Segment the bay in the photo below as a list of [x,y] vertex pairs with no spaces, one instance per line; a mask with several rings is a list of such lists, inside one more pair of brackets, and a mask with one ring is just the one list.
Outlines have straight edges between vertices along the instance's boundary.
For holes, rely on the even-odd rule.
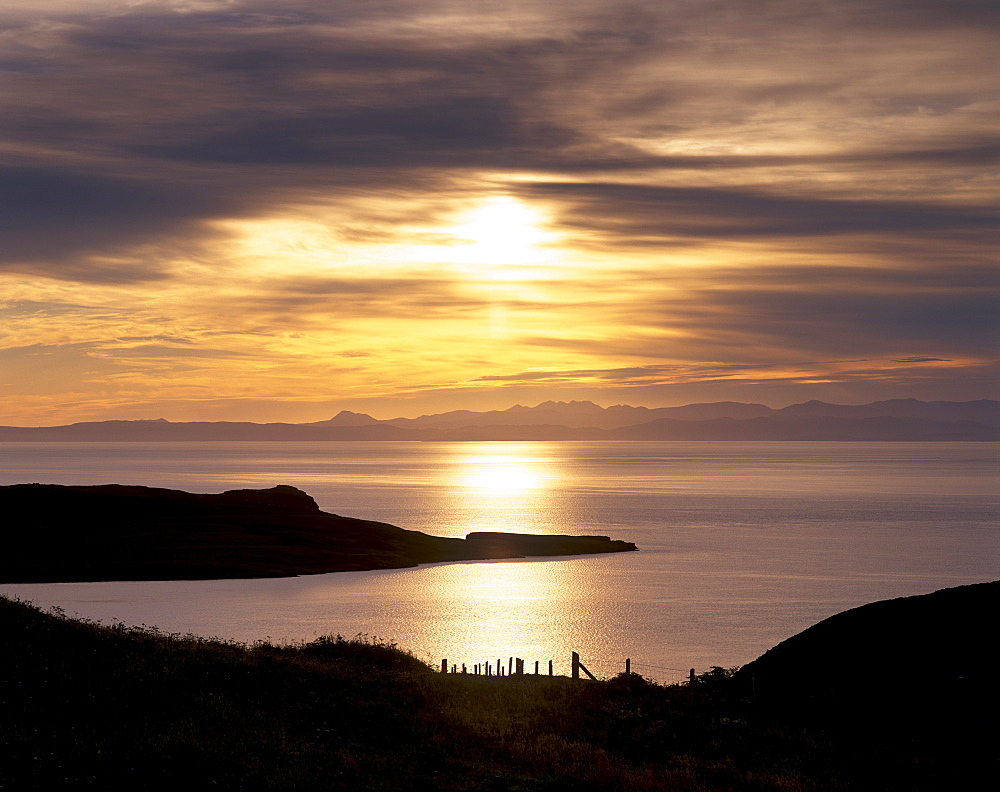
[[135,484],[208,492],[291,483],[311,494],[324,511],[382,521],[446,537],[481,530],[608,535],[637,543],[641,552],[567,559],[443,564],[407,569],[256,580],[0,585],[0,592],[79,616],[249,642],[309,640],[321,634],[366,635],[396,642],[428,662],[479,663],[516,656],[566,674],[573,649],[599,677],[618,673],[629,656],[636,671],[661,682],[682,679],[690,668],[742,665],[782,640],[827,616],[867,602],[997,578],[1000,508],[997,443],[688,443],[684,442],[408,443],[0,443],[0,484],[37,482],[67,484]]

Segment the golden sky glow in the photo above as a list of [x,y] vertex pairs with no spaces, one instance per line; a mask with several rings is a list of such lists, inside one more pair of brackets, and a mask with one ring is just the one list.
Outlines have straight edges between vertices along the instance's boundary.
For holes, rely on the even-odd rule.
[[0,19],[0,424],[27,425],[110,418],[319,421],[347,408],[387,418],[464,407],[483,410],[559,398],[656,405],[725,400],[765,402],[996,398],[998,110],[998,11],[988,2],[833,1],[805,10],[800,2],[588,1],[564,5],[525,0],[491,6],[417,0],[352,3],[300,0],[97,2],[5,2]]

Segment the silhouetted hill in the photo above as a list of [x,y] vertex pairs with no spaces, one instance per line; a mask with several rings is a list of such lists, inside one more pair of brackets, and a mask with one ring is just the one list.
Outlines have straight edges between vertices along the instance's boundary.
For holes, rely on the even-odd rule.
[[[1000,735],[995,716],[1000,700],[1000,682],[995,665],[997,620],[1000,615],[1000,581],[944,589],[930,594],[876,602],[839,613],[782,642],[738,671],[733,680],[752,698],[758,715],[829,735],[853,769],[851,773],[865,779],[859,788],[875,790],[968,790],[989,788],[1000,770],[1000,755],[996,750]],[[890,758],[912,754],[908,761],[894,762]]]
[[[962,709],[936,706],[955,697],[955,687],[993,677],[994,649],[973,643],[968,636],[992,637],[997,596],[976,586],[866,606],[827,620],[780,645],[735,676],[720,667],[695,677],[693,685],[659,686],[633,674],[597,681],[530,675],[439,674],[392,644],[325,636],[303,645],[276,646],[266,641],[245,645],[161,634],[149,629],[78,622],[0,596],[0,786],[25,792],[81,789],[260,790],[558,790],[672,792],[951,792],[992,788],[997,774],[995,686],[985,685],[958,699],[975,705]],[[755,702],[741,692],[748,673],[764,678],[771,667],[774,685]],[[837,709],[817,706],[815,691],[829,691],[832,684],[845,697]],[[894,687],[907,708],[887,713],[881,687]],[[791,710],[774,706],[775,697],[801,703]]]
[[600,440],[662,440],[935,441],[1000,441],[1000,402],[985,400],[969,402],[923,402],[904,398],[861,405],[836,405],[813,401],[775,410],[760,404],[724,402],[659,408],[619,405],[603,408],[589,401],[545,402],[534,407],[517,405],[506,410],[479,412],[460,410],[414,418],[375,419],[371,415],[344,411],[329,420],[303,424],[234,422],[104,421],[49,427],[0,427],[0,441],[381,441]]
[[749,418],[769,414],[774,411],[763,405],[732,402],[707,403],[665,408],[653,408],[618,405],[603,408],[589,401],[554,402],[549,400],[534,407],[517,405],[502,411],[475,412],[459,410],[433,415],[426,415],[412,419],[402,418],[390,419],[385,422],[395,426],[426,429],[433,428],[448,428],[452,430],[493,429],[504,426],[567,427],[577,429],[612,429],[670,417],[686,420],[717,418]]
[[410,431],[380,422],[373,424],[309,424],[230,422],[110,421],[100,422],[85,422],[53,427],[0,427],[0,441],[69,441],[114,442],[141,441],[151,442],[170,441],[198,441],[217,442],[240,441],[340,441],[403,440],[422,439]]
[[773,710],[828,722],[845,722],[858,729],[858,713],[865,713],[865,729],[909,729],[917,722],[934,724],[943,732],[965,731],[968,724],[987,722],[988,714],[1000,701],[1000,677],[991,659],[996,657],[996,626],[1000,611],[1000,581],[944,589],[930,594],[875,602],[831,616],[776,646],[740,670],[736,678],[753,690],[757,703]]
[[314,422],[306,425],[318,427],[349,426],[353,427],[378,425],[381,422],[367,414],[343,410],[331,419],[324,421]]
[[944,401],[924,402],[914,399],[896,399],[860,405],[836,405],[814,400],[801,404],[791,405],[775,412],[779,415],[814,416],[849,419],[866,419],[889,418],[931,422],[973,422],[995,428],[1000,427],[1000,402],[985,400],[962,402],[948,402]]
[[597,536],[567,536],[511,534],[470,534],[467,539],[437,537],[383,523],[338,516],[321,511],[311,497],[294,487],[280,486],[265,490],[235,490],[217,494],[196,494],[175,490],[119,485],[81,486],[26,484],[0,487],[0,512],[4,517],[1,535],[4,551],[0,558],[0,582],[42,582],[122,580],[199,579],[284,576],[341,571],[407,567],[428,562],[584,554],[636,550],[635,544]]

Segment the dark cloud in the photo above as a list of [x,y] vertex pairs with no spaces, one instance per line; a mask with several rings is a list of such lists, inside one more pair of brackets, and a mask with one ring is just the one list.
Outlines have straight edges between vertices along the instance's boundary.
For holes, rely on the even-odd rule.
[[96,282],[123,282],[145,280],[162,276],[155,268],[80,261],[88,256],[116,251],[183,231],[203,218],[212,204],[197,192],[181,190],[168,184],[49,168],[0,166],[0,270],[7,268],[35,270],[53,276]]
[[729,294],[718,300],[716,305],[752,318],[738,323],[751,338],[814,350],[842,354],[883,354],[916,346],[947,351],[961,348],[966,354],[993,355],[1000,322],[996,310],[996,296],[963,294],[943,295],[924,294],[896,295],[868,295],[845,290],[840,292],[817,293]]
[[601,230],[617,240],[625,238],[648,241],[680,237],[705,238],[739,238],[865,234],[931,235],[958,232],[995,237],[1000,230],[1000,217],[992,207],[957,207],[946,204],[893,200],[853,200],[803,196],[776,195],[764,191],[690,187],[659,187],[606,183],[534,183],[522,189],[525,193],[543,197],[556,197],[570,205],[565,214],[567,225]]
[[980,166],[992,166],[1000,160],[1000,139],[980,140],[973,137],[967,140],[960,140],[951,145],[932,148],[873,153],[856,159],[860,162],[887,162],[900,161],[933,165],[940,164],[950,164]]
[[555,129],[520,130],[516,115],[502,99],[494,97],[456,97],[437,102],[402,103],[394,107],[350,108],[321,115],[243,119],[240,114],[228,124],[226,119],[206,119],[205,130],[188,141],[135,147],[138,152],[155,156],[205,163],[258,164],[290,163],[389,168],[467,165],[472,154],[485,155],[486,162],[494,158],[499,150],[527,145],[554,145],[568,136]]
[[[646,316],[650,324],[689,333],[697,340],[685,346],[685,355],[721,356],[723,360],[746,356],[746,349],[760,350],[760,354],[775,354],[778,349],[782,357],[832,357],[846,355],[889,357],[904,356],[916,346],[946,358],[958,353],[986,358],[994,356],[1000,323],[996,309],[997,294],[956,291],[951,293],[906,292],[866,293],[863,289],[811,287],[806,281],[796,286],[790,276],[785,286],[771,289],[746,288],[739,286],[714,288],[701,300],[697,291],[686,294],[684,299],[659,300]],[[664,354],[667,344],[646,349],[650,357]]]
[[845,4],[847,8],[856,10],[861,21],[867,16],[882,20],[884,24],[926,27],[933,30],[958,26],[994,26],[1000,24],[1000,7],[991,0],[950,0],[943,2],[936,0],[887,0],[883,3],[876,3],[873,9],[874,13],[866,13],[872,4],[854,2]]
[[[222,10],[176,13],[161,5],[145,4],[115,15],[80,18],[47,34],[63,46],[21,47],[12,62],[21,70],[43,69],[43,78],[20,80],[22,105],[5,123],[15,139],[93,146],[126,158],[153,158],[230,167],[213,171],[217,191],[242,189],[242,178],[233,168],[275,165],[318,166],[332,182],[365,182],[371,169],[390,169],[402,178],[414,167],[493,168],[561,171],[772,167],[894,158],[980,163],[994,150],[990,142],[957,139],[937,148],[908,147],[809,156],[763,152],[749,156],[699,150],[683,155],[653,155],[617,138],[621,136],[671,138],[719,125],[716,110],[699,105],[706,95],[731,93],[723,76],[690,79],[688,56],[726,53],[726,42],[741,42],[740,25],[750,19],[773,28],[754,39],[759,45],[801,26],[816,27],[816,13],[830,16],[841,28],[855,18],[871,26],[885,13],[927,15],[931,6],[911,12],[895,4],[830,3],[807,12],[790,2],[765,3],[744,10],[729,3],[583,3],[571,14],[559,15],[537,2],[517,5],[528,21],[522,28],[469,23],[466,35],[430,26],[435,13],[455,10],[432,3],[379,3],[348,10],[325,3],[233,3]],[[772,72],[742,83],[730,103],[730,125],[765,104],[807,101],[841,91],[848,76],[787,73],[776,65]],[[635,78],[629,71],[677,57],[679,70],[652,80]],[[287,188],[317,178],[286,170],[268,173],[274,186]],[[947,99],[960,106],[966,100],[951,88]],[[609,119],[624,123],[619,130],[606,129]],[[39,92],[47,93],[52,101],[37,102]]]
[[[612,340],[593,335],[590,324],[581,325],[577,335],[569,327],[552,336],[531,335],[520,338],[520,343],[581,354],[603,354],[634,361],[670,360],[687,365],[715,361],[714,365],[744,368],[786,364],[791,360],[823,363],[873,357],[911,362],[949,361],[955,357],[993,358],[1000,336],[1000,272],[988,266],[956,267],[952,270],[808,265],[723,267],[696,274],[666,266],[658,273],[637,270],[633,277],[642,284],[644,298],[640,301],[608,301],[580,307],[599,327],[618,326],[622,331]],[[613,294],[613,283],[603,285]]]
[[847,30],[866,31],[870,30],[897,32],[901,29],[938,31],[955,28],[989,26],[1000,23],[1000,13],[992,0],[959,0],[944,2],[937,0],[831,0],[820,4],[804,4],[796,0],[758,0],[752,4],[734,3],[730,0],[646,0],[645,6],[686,22],[686,29],[697,29],[713,21],[725,28],[731,25],[754,37],[765,36],[769,29],[776,35],[801,28],[826,30],[832,33]]

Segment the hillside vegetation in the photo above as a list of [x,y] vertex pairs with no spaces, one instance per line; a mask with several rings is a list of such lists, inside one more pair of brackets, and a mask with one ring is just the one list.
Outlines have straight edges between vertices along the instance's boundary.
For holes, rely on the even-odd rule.
[[[849,710],[821,703],[804,714],[788,708],[780,699],[758,700],[742,675],[718,668],[698,677],[694,686],[658,686],[634,675],[596,682],[534,676],[495,678],[440,674],[395,646],[374,640],[328,637],[301,646],[243,645],[161,634],[145,628],[99,626],[41,612],[29,605],[0,598],[0,626],[6,642],[0,665],[0,789],[60,789],[315,790],[338,789],[545,790],[782,790],[943,790],[980,788],[979,779],[995,772],[995,688],[940,712],[941,722],[852,700]],[[890,686],[898,668],[873,668]],[[948,681],[927,678],[927,689]]]

